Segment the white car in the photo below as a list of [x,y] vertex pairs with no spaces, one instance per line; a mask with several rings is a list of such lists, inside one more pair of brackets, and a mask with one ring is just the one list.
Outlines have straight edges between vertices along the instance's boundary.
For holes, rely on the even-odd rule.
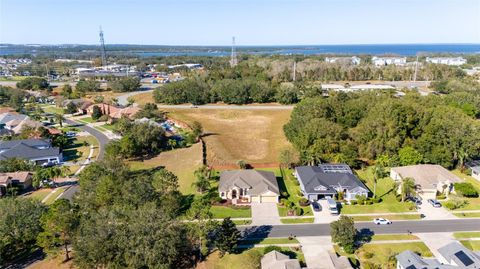
[[377,225],[387,225],[393,223],[390,220],[382,218],[376,218],[375,220],[374,218],[374,223]]

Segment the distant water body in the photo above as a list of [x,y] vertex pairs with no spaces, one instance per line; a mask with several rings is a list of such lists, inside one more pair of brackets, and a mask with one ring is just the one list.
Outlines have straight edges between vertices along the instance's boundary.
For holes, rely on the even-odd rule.
[[[332,45],[298,46],[283,46],[261,47],[237,47],[237,53],[267,55],[293,55],[297,54],[302,55],[337,54],[354,55],[359,55],[363,54],[374,55],[381,55],[390,54],[406,56],[413,56],[419,54],[437,54],[441,53],[464,54],[476,54],[480,53],[480,44],[401,44],[397,45],[391,44],[386,45]],[[203,56],[230,56],[230,48],[219,47],[218,50],[212,49],[205,51],[196,51],[192,48],[190,51],[177,51],[147,52],[135,52],[136,54],[147,57],[154,56],[176,56],[180,55]]]
[[[420,54],[437,54],[441,53],[456,54],[476,54],[480,53],[480,44],[384,44],[382,45],[323,45],[301,46],[238,46],[237,49],[238,54],[277,55],[309,55],[332,54],[359,55],[365,54],[372,55],[383,55],[387,54],[407,56],[412,56]],[[129,48],[129,44],[120,49],[117,47],[121,45],[107,45],[107,54],[131,54],[144,57],[161,56],[230,56],[230,47],[222,46],[149,46],[133,45],[135,49]],[[26,47],[18,48],[0,47],[0,55],[39,54],[51,53],[56,54],[57,50],[53,47],[46,49],[39,47]],[[90,46],[90,52],[96,52],[95,46]],[[63,48],[61,53],[68,53],[68,49]],[[72,52],[73,53],[83,53],[81,52]]]

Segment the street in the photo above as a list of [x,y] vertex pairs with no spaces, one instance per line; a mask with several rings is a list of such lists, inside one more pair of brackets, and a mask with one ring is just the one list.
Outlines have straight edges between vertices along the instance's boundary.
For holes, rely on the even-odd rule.
[[[364,222],[356,223],[357,230],[361,231],[365,229],[376,234],[412,233],[454,232],[459,231],[478,231],[480,228],[480,219],[455,219],[453,220],[436,220],[402,221],[394,222],[390,225],[378,225],[368,222]],[[298,224],[296,225],[252,226],[239,227],[239,230],[243,233],[245,238],[287,237],[291,235],[298,236],[325,236],[330,235],[330,228],[329,224]]]

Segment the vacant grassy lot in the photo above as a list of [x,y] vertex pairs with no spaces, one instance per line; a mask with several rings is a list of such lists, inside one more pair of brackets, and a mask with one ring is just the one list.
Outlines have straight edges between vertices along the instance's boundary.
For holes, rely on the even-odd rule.
[[473,251],[480,251],[480,240],[464,240],[460,241],[463,245]]
[[207,145],[207,157],[210,164],[222,165],[229,164],[236,164],[239,160],[243,160],[249,163],[277,163],[279,153],[282,149],[290,147],[290,143],[286,139],[283,132],[283,125],[290,119],[291,110],[258,110],[256,111],[244,110],[206,109],[168,109],[168,116],[189,123],[197,121],[203,125],[204,131],[208,134],[204,139]]
[[135,103],[139,104],[141,106],[146,104],[147,103],[155,103],[153,97],[153,93],[151,92],[147,92],[139,94],[133,96]]
[[480,238],[480,231],[478,232],[459,232],[453,233],[453,236],[456,238]]
[[178,177],[180,190],[184,194],[192,194],[196,193],[192,185],[195,179],[194,175],[194,171],[202,165],[202,158],[201,144],[197,143],[188,148],[177,149],[160,153],[158,156],[144,161],[130,161],[129,163],[132,169],[136,170],[147,169],[158,167],[163,167],[172,172]]
[[212,206],[210,212],[211,212],[213,216],[211,217],[215,218],[219,218],[218,219],[230,217],[233,218],[250,218],[251,216],[251,211],[250,207],[240,208],[233,208],[225,206]]
[[[346,214],[373,213],[395,213],[413,211],[415,207],[411,207],[412,203],[404,203],[396,201],[396,195],[394,189],[394,184],[393,180],[388,177],[377,180],[377,196],[381,198],[382,202],[376,204],[370,205],[346,205],[341,208],[341,213]],[[367,169],[363,170],[357,170],[356,172],[360,179],[364,181],[369,189],[373,192],[374,187],[373,180],[372,167],[368,167]]]
[[[260,259],[263,255],[263,248],[254,248],[247,250],[243,251],[237,254],[227,254],[220,258],[218,251],[213,253],[209,255],[205,262],[201,263],[197,265],[196,269],[257,269],[260,263]],[[301,264],[305,265],[305,261],[303,253],[300,251],[296,251],[292,248],[285,247],[281,248],[288,253],[291,258],[298,258]]]

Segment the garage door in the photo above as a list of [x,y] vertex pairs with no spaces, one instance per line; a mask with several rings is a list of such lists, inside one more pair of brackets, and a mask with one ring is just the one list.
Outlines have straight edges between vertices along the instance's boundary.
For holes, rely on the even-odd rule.
[[252,196],[251,198],[251,202],[261,202],[260,197],[261,196]]
[[261,201],[259,202],[270,202],[274,203],[278,202],[278,197],[276,196],[261,196]]

